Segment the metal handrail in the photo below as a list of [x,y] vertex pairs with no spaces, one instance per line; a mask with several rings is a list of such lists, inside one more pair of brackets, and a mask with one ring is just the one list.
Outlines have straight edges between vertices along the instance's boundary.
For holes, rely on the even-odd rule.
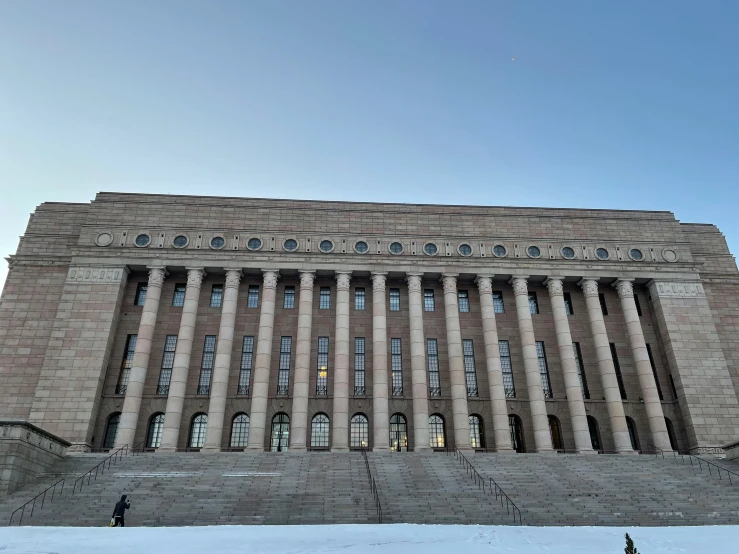
[[[495,495],[496,500],[500,499],[502,508],[504,499],[507,513],[513,515],[514,525],[518,519],[519,525],[523,525],[521,511],[516,505],[497,483],[493,478],[488,477],[488,488],[487,492]],[[485,491],[485,484],[484,479],[474,467],[460,451],[455,447],[446,449],[447,455],[454,453],[456,459],[465,466],[466,472],[472,476],[475,482],[479,486]]]
[[381,524],[383,523],[383,518],[381,504],[379,496],[379,492],[377,488],[375,479],[372,477],[368,459],[366,449],[362,449],[362,455],[364,459],[367,472],[368,476],[368,481],[371,487],[372,494],[375,501],[376,508],[376,512],[378,517],[378,523]]
[[80,492],[84,483],[85,476],[88,478],[87,485],[89,485],[94,471],[95,480],[97,479],[98,471],[103,474],[106,468],[105,465],[107,462],[109,470],[111,463],[116,464],[119,457],[121,458],[128,454],[129,450],[128,445],[124,445],[87,472],[74,481],[72,494],[75,495],[77,484],[81,482],[80,487]]
[[53,502],[56,487],[61,483],[61,489],[58,495],[62,494],[64,487],[65,479],[61,479],[43,491],[14,511],[11,515],[9,523],[9,527],[13,525],[13,518],[18,511],[21,511],[21,513],[18,525],[22,525],[22,520],[25,512],[25,508],[30,504],[32,504],[31,513],[29,517],[32,517],[36,504],[36,500],[41,496],[41,505],[40,510],[44,507],[47,492],[51,489],[52,494],[50,502]]
[[[706,464],[710,475],[713,475],[713,469],[714,467],[721,481],[723,478],[721,472],[726,472],[730,484],[733,486],[732,475],[739,480],[739,473],[733,471],[705,459],[689,453],[682,453],[677,451],[673,451],[673,458],[677,461],[678,455],[684,464],[687,456],[692,466],[694,466],[693,460],[697,461],[700,470],[703,471],[703,464]],[[664,459],[664,452],[653,445],[647,444],[656,450],[659,450]]]

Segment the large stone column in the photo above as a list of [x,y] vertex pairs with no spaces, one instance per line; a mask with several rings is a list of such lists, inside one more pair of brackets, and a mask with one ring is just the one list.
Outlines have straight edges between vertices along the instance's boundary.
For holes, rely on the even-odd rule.
[[269,381],[270,375],[274,326],[277,281],[279,277],[279,269],[263,270],[263,287],[256,356],[254,367],[254,382],[251,409],[249,440],[247,450],[264,451]]
[[487,369],[491,402],[492,419],[496,451],[503,453],[516,453],[512,446],[508,418],[508,413],[500,357],[499,342],[492,293],[492,276],[486,275],[477,275],[476,282],[479,290]]
[[331,425],[332,433],[332,452],[349,452],[349,354],[350,350],[349,343],[349,299],[351,272],[336,272],[337,288],[334,367],[333,413]]
[[428,390],[426,375],[426,349],[423,322],[422,289],[421,283],[422,273],[408,273],[406,279],[408,284],[409,298],[410,336],[411,367],[414,423],[414,451],[421,451],[430,450],[429,425]]
[[573,348],[573,344],[566,310],[564,302],[563,287],[563,277],[549,276],[545,283],[548,288],[553,312],[553,316],[566,392],[566,393],[577,453],[596,453],[592,448],[586,412]]
[[297,338],[296,344],[295,373],[293,388],[293,396],[291,426],[291,438],[290,451],[305,451],[307,447],[308,407],[310,372],[310,364],[313,302],[315,271],[301,271]]
[[135,433],[139,415],[142,396],[150,357],[152,342],[160,301],[163,282],[167,271],[163,268],[156,268],[150,267],[146,298],[142,311],[132,366],[130,372],[118,430],[116,436],[115,447],[127,446],[134,446]]
[[213,370],[213,375],[208,415],[207,431],[203,450],[217,452],[221,450],[228,385],[232,354],[239,285],[242,273],[240,269],[227,269],[222,306],[222,311]]
[[598,278],[583,278],[579,283],[584,292],[598,364],[599,371],[604,392],[615,448],[618,453],[630,454],[634,453],[631,444],[625,417],[620,391],[611,354],[610,346],[598,294]]
[[511,280],[515,296],[517,313],[523,356],[530,410],[533,424],[536,452],[553,452],[551,436],[544,397],[535,342],[535,338],[530,310],[527,285],[527,276],[514,276]]
[[458,305],[457,274],[443,274],[441,279],[443,283],[447,340],[448,358],[451,386],[453,419],[455,446],[461,450],[470,450],[470,444],[469,415],[467,403],[467,393]]
[[373,272],[371,276],[373,284],[373,366],[372,370],[373,380],[373,451],[390,451],[389,424],[388,379],[388,356],[386,306],[386,273]]
[[645,341],[634,299],[632,279],[619,278],[614,284],[620,298],[629,337],[632,354],[639,380],[642,398],[647,414],[653,445],[664,451],[672,451],[663,411],[647,350]]
[[170,381],[160,448],[158,452],[176,452],[179,436],[185,395],[189,371],[202,280],[205,273],[203,268],[188,268],[188,277],[177,342]]

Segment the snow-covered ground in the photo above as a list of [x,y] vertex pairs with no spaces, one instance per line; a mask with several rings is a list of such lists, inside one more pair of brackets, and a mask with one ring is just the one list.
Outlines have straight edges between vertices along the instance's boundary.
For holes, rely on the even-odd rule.
[[504,527],[482,526],[392,525],[327,525],[323,526],[240,526],[153,528],[64,528],[41,527],[0,528],[0,554],[271,554],[318,554],[339,552],[349,554],[488,554],[511,553],[524,554],[623,553],[625,544],[624,533],[628,531],[641,554],[689,553],[734,554],[739,551],[739,526],[647,528],[581,527]]

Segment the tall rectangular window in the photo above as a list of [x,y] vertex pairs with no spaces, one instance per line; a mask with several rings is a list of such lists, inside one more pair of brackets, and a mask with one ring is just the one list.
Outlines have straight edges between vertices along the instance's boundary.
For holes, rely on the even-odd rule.
[[214,284],[212,287],[210,301],[210,307],[216,308],[220,308],[222,306],[223,290],[223,284]]
[[467,395],[469,397],[478,397],[478,390],[475,365],[473,340],[469,339],[463,339],[463,352],[465,372],[466,379]]
[[590,398],[583,362],[579,343],[575,342],[573,345],[573,352],[580,382],[583,396],[584,399],[588,399]]
[[355,310],[365,310],[365,288],[356,287],[355,290]]
[[284,293],[283,309],[294,309],[295,305],[295,286],[285,286]]
[[329,341],[329,337],[318,337],[317,373],[316,395],[327,395],[328,371]]
[[624,385],[617,354],[616,349],[615,343],[610,343],[610,348],[615,371],[620,392],[622,399],[627,399],[627,397]]
[[143,306],[145,302],[148,288],[148,283],[140,282],[139,284],[138,282],[134,303],[135,306]]
[[198,385],[197,394],[200,395],[208,395],[210,392],[211,378],[216,346],[216,336],[208,335],[205,338],[201,369]]
[[548,367],[545,350],[544,342],[540,341],[536,341],[536,348],[542,385],[544,396],[544,398],[553,398],[553,396],[550,379],[548,371]]
[[599,301],[601,306],[602,314],[602,315],[607,316],[608,314],[607,304],[606,303],[605,296],[603,293],[599,293]]
[[167,395],[169,390],[174,359],[178,335],[166,335],[165,344],[160,373],[156,393],[158,395]]
[[516,396],[512,368],[510,350],[509,341],[505,340],[499,340],[499,349],[505,394],[507,398],[515,398]]
[[390,288],[389,293],[390,311],[400,311],[400,290],[397,288]]
[[424,311],[431,312],[435,311],[435,307],[434,290],[432,289],[424,289]]
[[326,310],[330,309],[330,298],[331,300],[330,291],[330,287],[320,287],[319,305],[319,309]]
[[564,293],[564,300],[565,310],[567,315],[574,315],[574,311],[572,305],[571,293]]
[[636,309],[638,316],[642,317],[642,310],[640,305],[639,296],[638,296],[635,291],[633,295],[634,296],[634,300]]
[[441,396],[438,351],[437,339],[427,339],[427,363],[429,375],[429,392],[430,396]]
[[539,314],[539,308],[537,296],[535,292],[529,292],[528,295],[530,314]]
[[392,379],[392,396],[403,396],[402,366],[402,359],[401,338],[391,338],[391,357]]
[[458,300],[459,312],[469,312],[470,310],[469,295],[468,291],[464,290],[458,290]]
[[503,297],[502,292],[498,291],[493,291],[493,299],[494,313],[505,313]]
[[243,336],[242,351],[237,395],[250,395],[250,383],[252,367],[254,343],[254,336]]
[[354,396],[365,396],[365,337],[355,337],[355,344],[354,375]]
[[137,334],[131,334],[127,336],[125,348],[118,382],[115,390],[115,394],[125,395],[130,375],[130,371],[132,366],[137,338]]
[[247,308],[257,308],[259,304],[259,285],[249,285],[248,289],[247,302]]
[[172,305],[176,307],[182,307],[184,304],[186,289],[186,284],[176,284],[174,290]]
[[664,400],[663,394],[657,373],[656,367],[653,356],[652,350],[650,344],[646,344],[646,347],[653,375],[658,393],[659,399]]
[[277,395],[287,395],[289,388],[289,378],[291,359],[291,346],[292,338],[283,336],[280,342],[280,353],[278,379]]

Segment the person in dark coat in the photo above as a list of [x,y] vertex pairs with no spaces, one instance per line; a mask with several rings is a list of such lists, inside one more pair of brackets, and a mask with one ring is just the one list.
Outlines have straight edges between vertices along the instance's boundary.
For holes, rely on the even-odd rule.
[[125,526],[124,518],[125,510],[130,508],[130,500],[127,500],[127,495],[122,495],[121,500],[116,503],[113,514],[114,523],[113,527],[117,527],[120,523],[121,528]]

